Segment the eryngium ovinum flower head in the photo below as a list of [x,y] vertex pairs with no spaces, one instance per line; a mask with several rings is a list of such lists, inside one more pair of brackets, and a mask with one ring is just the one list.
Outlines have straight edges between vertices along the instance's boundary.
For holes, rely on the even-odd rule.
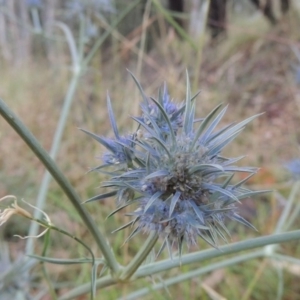
[[[251,167],[241,167],[234,165],[243,157],[233,158],[228,158],[221,155],[223,148],[236,138],[250,121],[258,116],[253,116],[237,124],[231,124],[217,130],[218,125],[226,111],[227,107],[221,110],[221,104],[212,110],[203,120],[195,120],[195,97],[191,96],[189,80],[187,76],[186,100],[184,104],[178,105],[172,102],[167,92],[166,86],[159,92],[158,99],[147,98],[135,77],[133,77],[142,95],[142,117],[131,117],[137,124],[137,131],[131,135],[123,137],[119,135],[109,96],[107,99],[108,113],[115,137],[111,139],[102,137],[84,130],[108,150],[103,157],[104,164],[94,169],[112,176],[101,185],[112,191],[92,197],[86,202],[100,200],[115,196],[117,201],[117,208],[110,216],[130,205],[134,207],[133,211],[127,215],[131,216],[131,221],[115,230],[116,231],[129,227],[133,229],[127,240],[131,239],[136,233],[155,231],[163,240],[161,251],[167,244],[169,251],[175,243],[180,253],[184,242],[189,246],[197,243],[197,237],[201,238],[211,245],[217,247],[219,238],[226,241],[229,233],[225,225],[225,219],[235,220],[251,228],[255,228],[239,215],[236,208],[236,203],[245,198],[250,197],[264,191],[251,191],[241,186],[258,170]],[[250,173],[243,181],[233,184],[232,179],[236,171]]]

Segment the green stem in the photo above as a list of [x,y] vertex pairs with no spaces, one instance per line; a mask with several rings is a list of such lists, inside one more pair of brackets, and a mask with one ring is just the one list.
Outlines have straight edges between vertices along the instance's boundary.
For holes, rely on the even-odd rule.
[[[294,221],[298,218],[300,210],[300,205],[298,201],[297,204],[295,208],[293,210],[291,214],[284,224],[284,230],[288,230],[292,225]],[[292,197],[296,198],[296,194],[299,192],[300,186],[300,181],[298,181],[293,185],[291,193],[290,191],[290,195],[289,198]],[[294,198],[293,201],[294,203]],[[292,193],[293,191],[293,195]]]
[[119,270],[119,266],[111,249],[107,243],[107,239],[105,237],[100,231],[95,223],[85,208],[81,204],[81,200],[77,193],[50,156],[41,146],[34,136],[13,112],[9,108],[4,101],[0,99],[0,113],[3,117],[12,127],[26,143],[45,166],[53,177],[57,182],[71,202],[76,210],[91,233],[100,249],[106,261],[108,266],[114,273]]
[[293,206],[294,200],[295,202],[296,195],[299,191],[300,187],[300,181],[298,181],[293,184],[288,200],[280,217],[280,219],[279,219],[275,230],[274,233],[278,233],[283,231],[283,229],[287,229],[287,222],[288,216],[289,216]]
[[275,253],[271,255],[272,260],[273,259],[280,260],[288,262],[292,264],[295,264],[300,265],[300,259],[299,259],[289,256]]
[[[44,262],[43,261],[41,262],[42,266],[42,271],[45,279],[48,286],[48,290],[51,298],[53,299],[51,300],[57,300],[57,296],[54,288],[50,277]],[[47,255],[47,251],[50,241],[50,231],[47,231],[44,237],[44,245],[43,249],[42,254],[43,257]]]
[[[254,252],[238,256],[230,259],[226,259],[222,261],[197,269],[166,280],[160,283],[152,285],[151,287],[147,287],[134,292],[126,296],[126,300],[140,299],[151,291],[161,289],[177,283],[181,283],[183,281],[198,277],[209,272],[219,269],[227,267],[233,265],[246,261],[256,258],[263,257],[265,251],[259,250]],[[123,297],[119,300],[124,299]]]
[[223,246],[218,249],[210,249],[202,251],[181,256],[182,257],[173,258],[173,260],[169,260],[169,259],[142,266],[138,270],[135,275],[136,278],[140,278],[148,276],[180,266],[194,263],[214,258],[225,255],[236,253],[241,251],[248,250],[256,248],[265,246],[271,244],[277,244],[300,239],[300,230],[288,232],[255,238],[240,242],[230,244]]
[[[60,297],[59,296],[59,300],[78,299],[79,296],[88,293],[90,289],[90,283],[86,283],[77,287],[66,293]],[[118,281],[117,279],[113,278],[109,275],[106,276],[101,278],[96,281],[96,288],[99,289],[113,285],[117,283]]]
[[124,269],[120,276],[121,281],[122,280],[126,280],[130,278],[140,266],[144,261],[148,255],[155,245],[158,239],[158,234],[155,232],[151,232],[149,236],[146,241],[140,249],[139,251],[131,261]]
[[[209,249],[181,256],[180,258],[175,258],[149,264],[140,267],[135,274],[134,279],[150,276],[160,272],[184,265],[195,263],[229,254],[237,253],[241,251],[248,250],[272,244],[277,244],[300,239],[300,230],[294,231],[279,234],[255,238],[240,242],[230,244],[223,246],[218,249]],[[84,284],[72,290],[58,300],[65,300],[78,297],[89,292],[90,286],[89,284]],[[97,288],[103,288],[117,283],[119,280],[107,276],[96,281]],[[264,249],[260,251],[264,254],[260,256],[266,256],[266,252]],[[271,257],[277,258],[278,254],[271,254]],[[253,252],[244,255],[250,257]],[[238,259],[239,255],[235,258]]]
[[[60,143],[70,108],[78,83],[80,76],[80,72],[78,73],[74,73],[68,89],[62,110],[53,141],[51,149],[49,154],[54,161],[56,157],[58,152]],[[41,210],[43,209],[48,190],[49,185],[51,180],[51,176],[49,172],[46,171],[43,176],[38,194],[36,203],[35,205]],[[32,236],[36,235],[38,230],[39,224],[35,222],[33,222],[30,227],[28,235]],[[31,254],[32,252],[34,242],[33,239],[29,239],[26,244],[26,248],[25,250],[26,254]],[[34,214],[34,218],[40,218],[42,212],[35,210]]]
[[[38,223],[42,226],[46,228],[54,230],[73,239],[84,247],[90,253],[92,258],[91,261],[93,268],[95,268],[95,257],[91,249],[82,241],[68,232],[57,227],[51,224],[45,223],[45,222],[38,219],[30,218],[33,221]],[[95,280],[93,280],[93,276],[92,275],[91,286],[91,300],[93,300],[95,296]],[[43,262],[43,267],[46,260],[43,260],[44,255],[45,257],[47,245],[45,245],[42,255],[42,257],[32,256],[30,257],[38,259]],[[46,271],[45,266],[44,269],[44,274],[49,284],[50,290],[51,290],[52,285],[49,277]],[[46,239],[48,239],[48,244],[49,242],[49,235],[50,231],[48,230],[46,233]],[[57,298],[55,294],[54,289],[53,291],[52,298],[56,300]],[[47,240],[45,243],[47,244]]]
[[281,266],[275,266],[276,271],[277,269],[278,280],[277,289],[277,293],[276,300],[281,300],[283,298],[284,288],[283,271]]

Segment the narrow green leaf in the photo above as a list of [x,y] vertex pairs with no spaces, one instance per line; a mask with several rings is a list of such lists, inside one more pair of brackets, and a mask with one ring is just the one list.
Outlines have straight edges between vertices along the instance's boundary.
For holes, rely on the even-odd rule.
[[171,200],[169,213],[169,217],[171,217],[177,203],[177,202],[179,199],[181,195],[181,193],[177,191],[176,192],[173,196]]
[[187,136],[190,132],[191,131],[189,127],[190,121],[191,111],[192,109],[191,104],[191,91],[189,77],[187,69],[186,72],[186,100],[185,105],[184,122],[183,124],[184,132]]
[[108,215],[106,218],[107,219],[112,216],[116,213],[120,211],[126,207],[134,203],[138,202],[138,199],[134,199],[134,200],[129,201],[124,204],[125,205],[120,206]]
[[203,189],[208,189],[209,191],[213,191],[218,192],[229,197],[237,202],[239,202],[239,199],[233,194],[229,191],[217,185],[205,183],[202,184]]
[[188,174],[191,175],[200,171],[200,172],[204,170],[208,170],[206,169],[211,168],[217,169],[223,172],[224,172],[224,170],[222,166],[217,164],[199,164],[201,165],[197,165],[193,167],[192,167],[188,170]]
[[223,117],[228,107],[228,104],[227,106],[222,109],[222,110],[211,123],[208,127],[205,132],[201,138],[200,143],[205,145],[210,136],[213,131],[219,123]]
[[223,190],[224,189],[227,187],[234,176],[234,174],[231,174],[225,181],[222,186]]
[[79,129],[93,138],[98,142],[108,149],[112,151],[113,153],[114,151],[114,150],[109,143],[107,143],[105,139],[93,133],[88,131],[81,128],[79,128]]
[[[213,240],[211,239],[211,235],[209,230],[206,230],[205,233],[200,230],[197,233],[200,238],[201,238],[207,243],[214,248],[217,248],[217,246]],[[208,233],[209,235],[209,238],[207,235]]]
[[215,231],[221,238],[225,243],[228,243],[228,238],[227,240],[226,235],[224,235],[222,228],[220,228],[217,224],[219,223],[215,223],[214,228]]
[[135,236],[141,231],[141,228],[137,227],[136,227],[126,239],[123,244],[123,245],[125,244]]
[[210,135],[206,141],[206,144],[211,144],[212,142],[212,141],[221,136],[225,133],[228,132],[229,129],[234,126],[235,123],[233,123],[226,125],[226,126],[214,133]]
[[260,116],[264,113],[260,113],[248,118],[245,120],[237,124],[226,131],[221,135],[222,136],[217,139],[221,138],[222,139],[223,139],[222,135],[231,135],[238,131],[239,131],[243,130],[248,123],[252,121],[259,116]]
[[151,197],[148,201],[144,209],[144,213],[145,212],[152,206],[152,204],[164,193],[159,191],[157,192],[153,195]]
[[258,169],[254,167],[243,167],[227,166],[229,167],[225,167],[224,170],[226,172],[243,172],[252,173],[256,173]]
[[205,224],[204,219],[204,215],[198,207],[194,201],[189,201],[189,203],[193,209],[200,222],[204,225]]
[[246,157],[245,156],[241,156],[239,157],[228,159],[225,160],[227,161],[222,162],[222,166],[224,167],[232,164],[237,162],[242,159]]
[[252,177],[256,174],[254,173],[251,174],[244,179],[239,182],[233,186],[235,187],[233,188],[237,188],[241,186]]
[[98,195],[97,195],[83,202],[83,204],[99,200],[102,200],[116,195],[118,191],[113,191],[105,193]]
[[110,98],[108,92],[107,95],[107,103],[108,113],[110,121],[112,127],[116,138],[118,139],[119,137],[119,135],[116,122],[113,111]]
[[209,147],[209,151],[205,155],[214,156],[220,153],[222,149],[232,141],[241,133],[242,129],[239,129],[241,130],[235,132],[230,135],[227,139],[220,141],[210,148]]
[[271,190],[263,190],[259,191],[252,191],[245,193],[241,195],[238,195],[237,197],[239,200],[254,196],[266,193],[269,193],[273,191]]
[[139,82],[135,76],[127,69],[127,70],[132,77],[138,88],[142,96],[144,102],[147,106],[148,108],[148,101],[147,97],[144,92]]
[[195,136],[193,142],[191,146],[191,149],[193,149],[197,142],[200,136],[203,132],[205,128],[206,128],[208,124],[219,109],[222,105],[223,104],[219,104],[214,110],[212,110],[202,122],[198,128],[195,134]]
[[35,255],[26,255],[28,256],[35,259],[48,263],[55,264],[64,265],[81,264],[88,263],[92,263],[93,260],[88,258],[69,259],[62,259],[56,258],[46,257]]
[[168,156],[171,161],[172,157],[172,156],[168,148],[167,148],[162,140],[157,138],[158,137],[153,137],[153,139],[157,141],[162,148],[164,149]]
[[157,177],[160,177],[169,175],[169,171],[165,170],[158,170],[160,171],[156,171],[146,176],[144,179],[147,180]]
[[150,154],[148,151],[146,159],[146,170],[147,174],[150,174],[151,173],[151,169],[150,165],[151,167],[150,158]]
[[95,299],[96,293],[96,285],[97,273],[98,265],[94,263],[92,267],[91,276],[91,299]]
[[161,137],[161,135],[159,134],[154,130],[146,124],[143,121],[136,117],[132,116],[131,118],[134,120],[148,131],[152,137],[157,137],[159,140]]
[[171,124],[171,122],[166,112],[165,111],[165,110],[161,104],[155,100],[156,99],[151,98],[154,103],[156,104],[162,115],[169,128],[169,133],[170,131],[173,147],[176,143],[176,139],[173,128]]
[[[160,127],[159,126],[156,121],[151,114],[146,111],[144,113],[146,117],[147,117],[151,124],[151,125],[156,133],[156,135],[160,137],[161,139],[162,137],[162,131]],[[151,99],[153,100],[152,97]],[[150,125],[149,127],[151,128]],[[148,127],[148,124],[147,125]]]
[[236,214],[232,215],[229,215],[230,220],[231,219],[239,222],[250,228],[256,230],[254,231],[258,231],[253,225],[242,217]]
[[111,232],[112,234],[124,229],[130,226],[134,223],[134,220],[131,220],[131,221],[114,230]]
[[169,238],[167,236],[162,243],[162,244],[158,251],[156,255],[156,259],[157,259],[165,248],[166,244],[166,240]]

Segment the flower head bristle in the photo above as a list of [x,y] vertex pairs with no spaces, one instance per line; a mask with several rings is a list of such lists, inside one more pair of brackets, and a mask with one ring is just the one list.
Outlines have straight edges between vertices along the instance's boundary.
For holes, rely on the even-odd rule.
[[[237,124],[231,124],[217,129],[228,107],[224,107],[220,112],[221,104],[214,109],[197,125],[195,117],[195,98],[191,96],[190,86],[188,75],[185,104],[179,105],[175,104],[170,98],[166,84],[159,91],[158,99],[148,98],[136,78],[131,74],[141,92],[143,100],[141,105],[142,117],[132,117],[138,124],[138,131],[127,137],[120,136],[117,127],[109,97],[107,101],[109,118],[115,135],[115,139],[100,137],[84,130],[106,148],[109,152],[103,156],[103,166],[98,167],[99,171],[110,170],[111,178],[102,185],[111,188],[111,192],[98,195],[87,201],[101,200],[112,196],[116,196],[118,207],[111,215],[130,205],[135,205],[136,209],[128,214],[134,219],[118,229],[135,226],[127,241],[141,231],[147,232],[156,231],[163,239],[163,244],[159,252],[166,246],[169,250],[177,243],[180,254],[184,241],[189,246],[197,243],[198,236],[212,246],[217,247],[219,238],[226,242],[229,232],[225,225],[226,219],[235,220],[249,227],[254,228],[250,223],[237,214],[236,203],[245,198],[261,193],[266,191],[252,192],[241,185],[257,172],[256,168],[235,166],[235,163],[243,157],[228,158],[221,155],[222,150],[242,132],[246,125],[259,115],[251,117]],[[236,172],[245,172],[250,174],[246,179],[236,184],[232,183],[232,178]]]

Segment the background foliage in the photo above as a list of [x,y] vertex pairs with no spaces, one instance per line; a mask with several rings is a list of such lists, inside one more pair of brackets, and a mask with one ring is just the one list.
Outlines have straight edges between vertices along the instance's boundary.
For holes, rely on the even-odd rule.
[[[88,55],[95,44],[107,32],[107,37],[78,78],[78,83],[66,122],[56,161],[84,201],[100,192],[97,188],[104,177],[96,173],[85,173],[97,163],[104,150],[76,128],[86,128],[100,135],[112,136],[106,109],[106,91],[109,91],[120,131],[124,133],[132,132],[134,124],[128,122],[128,115],[138,115],[140,95],[126,69],[132,71],[139,80],[148,95],[155,95],[163,82],[167,81],[171,97],[181,103],[185,93],[185,69],[189,70],[193,93],[201,89],[197,107],[197,116],[203,117],[219,103],[230,104],[223,124],[242,120],[257,113],[264,112],[226,151],[230,156],[247,155],[242,164],[261,167],[260,171],[249,183],[250,190],[273,189],[273,193],[245,201],[240,208],[241,214],[257,228],[258,232],[229,224],[233,242],[269,234],[275,230],[284,208],[292,196],[297,208],[298,194],[293,180],[297,179],[298,166],[293,169],[294,179],[284,165],[299,156],[299,67],[300,61],[299,32],[300,16],[297,1],[276,25],[271,25],[264,16],[247,2],[229,1],[225,36],[213,40],[207,30],[194,33],[189,26],[189,13],[181,15],[186,25],[183,32],[179,30],[169,11],[157,1],[140,2],[116,27],[111,27],[125,8],[124,1],[2,1],[0,5],[0,64],[1,68],[0,95],[30,129],[46,150],[50,151],[63,104],[78,65],[71,52],[65,25],[69,28],[80,53]],[[143,299],[236,299],[299,298],[299,266],[294,263],[261,258],[237,264],[171,286],[161,291],[152,291]],[[1,118],[0,125],[1,157],[0,196],[13,194],[34,204],[40,188],[45,169],[15,132]],[[127,264],[145,241],[146,236],[140,236],[123,245],[130,231],[109,233],[127,220],[120,214],[106,220],[106,216],[116,207],[112,200],[90,204],[85,206],[107,236],[120,262]],[[47,194],[45,210],[55,225],[81,238],[100,256],[95,244],[76,212],[55,182],[51,181]],[[5,270],[22,256],[26,247],[25,242],[12,236],[16,234],[27,235],[30,223],[13,217],[2,229],[0,270]],[[90,280],[90,265],[67,265],[46,264],[49,276],[58,295]],[[126,298],[131,292],[200,267],[206,267],[218,260],[214,259],[205,262],[166,271],[151,279],[143,279],[130,284],[105,288],[105,299]],[[15,277],[17,291],[27,290],[38,299],[51,299],[41,265],[37,264],[31,272],[31,280]],[[51,233],[51,243],[47,255],[66,259],[86,256],[85,249],[65,236]],[[280,246],[280,253],[294,257],[299,256],[299,243],[289,242]],[[35,253],[42,254],[44,239],[34,241]],[[199,242],[199,248],[190,251],[208,248],[205,243]],[[289,229],[297,229],[300,222],[296,220]],[[84,21],[84,35],[80,31],[80,23]]]

